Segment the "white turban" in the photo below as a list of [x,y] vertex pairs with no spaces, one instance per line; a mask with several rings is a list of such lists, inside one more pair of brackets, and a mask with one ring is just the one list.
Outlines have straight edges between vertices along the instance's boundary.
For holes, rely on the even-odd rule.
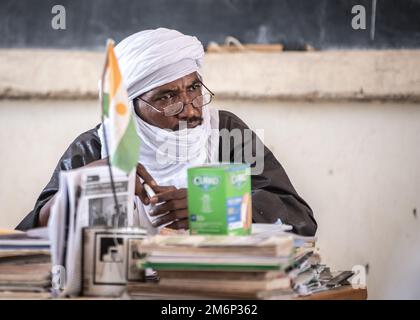
[[203,47],[200,41],[196,37],[185,35],[177,31],[164,28],[141,31],[130,36],[121,41],[115,48],[115,52],[119,63],[124,83],[128,93],[129,99],[132,100],[138,96],[157,87],[171,82],[194,72],[200,72],[204,55]]
[[[200,72],[204,55],[203,45],[196,37],[185,35],[177,31],[164,28],[138,32],[124,39],[114,48],[119,64],[124,84],[127,90],[132,110],[134,111],[132,100],[142,94],[160,86],[176,80],[194,72]],[[141,140],[139,160],[145,167],[159,185],[173,185],[179,188],[187,186],[187,171],[188,167],[218,162],[219,130],[218,110],[204,106],[203,111],[203,124],[192,129],[187,129],[170,132],[147,123],[134,113],[136,131]],[[140,225],[153,233],[158,230],[151,225],[155,218],[149,216],[150,206],[143,205],[136,196],[136,212],[130,224]],[[99,132],[102,144],[102,157],[108,156],[104,147],[104,131],[101,125]]]

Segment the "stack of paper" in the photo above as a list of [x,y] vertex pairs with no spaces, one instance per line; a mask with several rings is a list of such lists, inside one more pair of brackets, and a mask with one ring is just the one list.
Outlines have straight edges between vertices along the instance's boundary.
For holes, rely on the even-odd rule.
[[276,225],[256,225],[251,236],[219,236],[159,235],[143,240],[139,243],[142,253],[146,254],[144,260],[139,263],[139,267],[157,271],[159,281],[142,283],[129,283],[127,292],[134,299],[231,299],[287,299],[331,289],[348,283],[351,272],[333,273],[326,266],[321,264],[320,256],[315,246],[316,238],[301,236],[286,232],[287,226],[278,224]]
[[289,297],[294,294],[291,281],[288,273],[298,267],[294,265],[295,252],[294,237],[290,234],[285,233],[277,235],[259,233],[249,236],[155,236],[142,241],[140,245],[141,251],[146,254],[146,258],[140,263],[139,268],[151,268],[157,271],[160,281],[156,283],[129,283],[128,292],[134,299],[151,298],[199,298],[270,299],[274,298],[279,299]]
[[43,297],[47,295],[51,285],[51,280],[50,273],[51,267],[50,258],[49,241],[44,239],[31,237],[28,233],[3,233],[0,237],[0,297],[16,297],[14,298],[24,297],[39,298],[39,292]]

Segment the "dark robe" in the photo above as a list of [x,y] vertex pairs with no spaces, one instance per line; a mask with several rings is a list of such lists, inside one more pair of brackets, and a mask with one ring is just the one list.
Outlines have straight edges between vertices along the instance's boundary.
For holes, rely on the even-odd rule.
[[[269,149],[264,146],[264,169],[262,174],[252,175],[252,192],[253,222],[260,223],[273,223],[280,219],[283,223],[293,225],[293,232],[303,235],[314,235],[318,226],[308,205],[297,193],[290,181],[285,171]],[[101,158],[101,143],[97,132],[98,126],[82,134],[73,141],[59,161],[49,182],[42,192],[37,200],[33,210],[27,215],[17,227],[20,231],[36,227],[40,210],[51,197],[58,191],[60,170],[68,170],[81,167]],[[244,122],[232,113],[225,111],[219,111],[219,128],[231,130],[236,129],[242,130],[249,129]],[[235,145],[229,146],[231,162],[235,159],[235,152],[243,149],[244,145],[251,143],[254,156],[258,137],[253,133],[247,141],[244,134],[241,148],[235,148]],[[222,143],[230,143],[220,138],[219,155],[222,156]]]

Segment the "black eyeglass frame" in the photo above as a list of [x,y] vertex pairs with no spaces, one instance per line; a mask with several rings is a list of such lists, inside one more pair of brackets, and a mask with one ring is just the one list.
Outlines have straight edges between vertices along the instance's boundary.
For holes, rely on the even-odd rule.
[[[198,96],[193,99],[188,103],[183,103],[183,107],[176,114],[166,115],[164,110],[168,107],[175,104],[182,103],[181,101],[171,104],[167,106],[161,110],[157,108],[139,96],[133,100],[140,100],[144,102],[154,110],[157,112],[162,113],[166,116],[171,117],[169,116],[174,116],[182,112],[184,109],[186,105],[191,104],[196,108],[193,103],[193,101],[200,97],[204,97],[204,94]],[[209,102],[199,107],[200,109],[206,105],[210,104],[212,100],[215,95],[199,78],[198,82],[208,91],[211,96],[211,98]]]

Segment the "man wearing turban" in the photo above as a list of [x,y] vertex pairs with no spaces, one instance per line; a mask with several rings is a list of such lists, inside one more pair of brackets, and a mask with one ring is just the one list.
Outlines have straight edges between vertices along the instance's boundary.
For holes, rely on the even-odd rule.
[[[188,229],[187,183],[186,174],[188,167],[219,162],[235,162],[238,155],[248,148],[257,153],[257,146],[262,144],[262,150],[254,160],[263,164],[261,172],[254,172],[251,178],[252,186],[252,214],[253,222],[262,223],[274,223],[279,221],[292,226],[295,233],[306,235],[315,235],[317,225],[310,207],[296,192],[280,163],[243,121],[230,112],[213,109],[209,106],[214,94],[206,87],[201,74],[201,68],[204,55],[203,46],[196,37],[188,36],[174,30],[159,28],[154,30],[147,30],[136,33],[124,39],[114,48],[135,119],[136,129],[141,141],[141,145],[137,169],[135,214],[137,223],[152,232],[163,226],[175,229]],[[107,134],[102,125],[98,126],[82,134],[68,147],[58,164],[50,181],[41,193],[33,209],[16,228],[23,230],[47,224],[51,205],[58,190],[59,170],[68,170],[90,165],[103,165],[107,156],[103,138]],[[248,131],[252,133],[248,137],[244,134],[239,144],[230,145],[231,139],[223,139],[221,132],[230,132],[234,130],[244,133]],[[149,200],[147,196],[140,178],[149,184],[157,195]],[[257,163],[250,163],[251,167],[255,168]]]

